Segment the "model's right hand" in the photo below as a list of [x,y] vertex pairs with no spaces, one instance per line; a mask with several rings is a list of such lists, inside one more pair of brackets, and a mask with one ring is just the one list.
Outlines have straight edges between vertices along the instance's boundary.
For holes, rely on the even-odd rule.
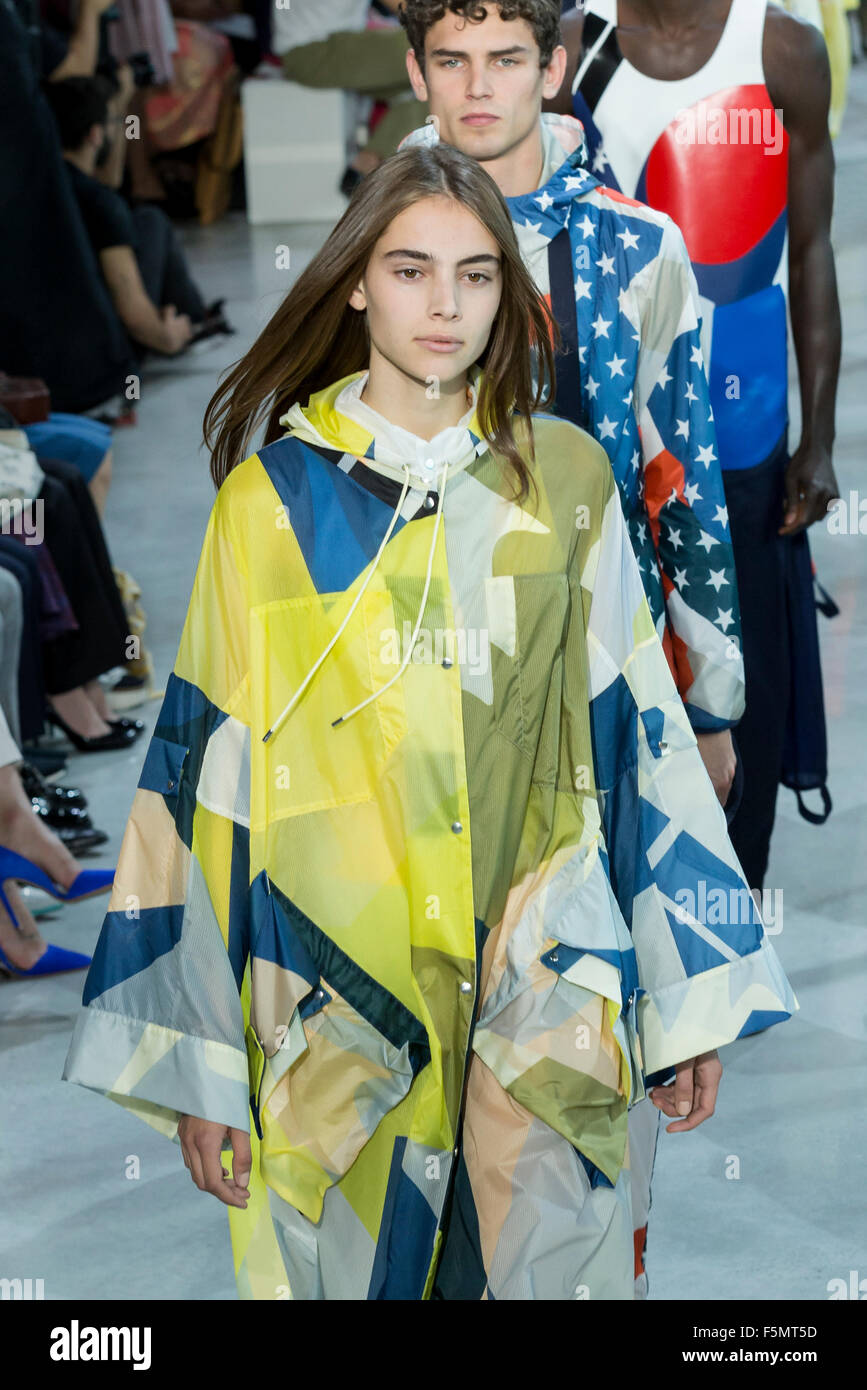
[[[252,1156],[249,1134],[242,1129],[228,1128],[222,1124],[183,1114],[179,1124],[178,1132],[185,1165],[190,1172],[194,1183],[199,1189],[210,1193],[227,1205],[245,1209],[250,1195],[248,1185],[252,1163]],[[227,1136],[233,1152],[232,1175],[222,1166],[221,1155]]]

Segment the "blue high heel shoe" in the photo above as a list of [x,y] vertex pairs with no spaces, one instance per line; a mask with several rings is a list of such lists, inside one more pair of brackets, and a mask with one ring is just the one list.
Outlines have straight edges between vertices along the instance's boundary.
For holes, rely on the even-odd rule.
[[[25,858],[8,849],[0,847],[0,902],[17,930],[19,925],[5,890],[5,883],[12,878],[42,889],[60,902],[80,901],[108,890],[113,885],[114,870],[82,870],[67,890],[62,889],[52,881],[44,871]],[[49,944],[44,954],[27,971],[15,966],[0,948],[0,968],[18,977],[32,977],[67,972],[85,968],[91,964],[91,957]]]

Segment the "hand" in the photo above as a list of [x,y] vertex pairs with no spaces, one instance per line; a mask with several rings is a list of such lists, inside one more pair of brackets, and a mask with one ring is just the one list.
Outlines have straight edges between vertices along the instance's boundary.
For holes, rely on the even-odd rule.
[[655,1087],[648,1093],[653,1103],[669,1117],[680,1116],[675,1122],[665,1127],[669,1133],[693,1129],[714,1113],[715,1102],[723,1069],[715,1050],[675,1065],[676,1078],[673,1084]]
[[[198,1188],[215,1196],[226,1205],[246,1209],[250,1194],[248,1186],[252,1162],[252,1155],[249,1134],[245,1131],[184,1114],[179,1122],[178,1133],[185,1164]],[[231,1177],[221,1161],[221,1151],[228,1135],[233,1154]]]
[[792,535],[826,516],[830,503],[840,495],[832,463],[830,450],[802,443],[791,457],[786,474],[786,495],[784,523],[778,530],[779,535]]
[[726,804],[734,777],[736,766],[736,758],[730,729],[718,731],[696,732],[696,738],[699,751],[718,798],[722,805]]
[[166,333],[166,352],[171,355],[175,354],[183,349],[189,341],[192,335],[192,328],[190,319],[188,315],[178,315],[174,305],[167,305],[160,310],[160,314]]

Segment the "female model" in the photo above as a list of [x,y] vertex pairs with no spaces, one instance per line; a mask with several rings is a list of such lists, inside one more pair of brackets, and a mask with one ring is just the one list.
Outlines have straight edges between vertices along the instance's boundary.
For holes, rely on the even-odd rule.
[[[679,1130],[710,1115],[721,1069],[715,1048],[788,1017],[797,1004],[753,906],[650,617],[606,454],[586,433],[538,412],[530,348],[553,381],[547,319],[523,267],[504,200],[479,164],[443,145],[405,150],[372,174],[261,336],[217,392],[205,417],[217,492],[173,675],[140,781],[65,1076],[111,1096],[178,1141],[195,1184],[228,1204],[242,1297],[319,1299],[630,1299],[633,1269],[626,1109],[649,1089]],[[245,460],[251,436],[265,418],[267,445]]]

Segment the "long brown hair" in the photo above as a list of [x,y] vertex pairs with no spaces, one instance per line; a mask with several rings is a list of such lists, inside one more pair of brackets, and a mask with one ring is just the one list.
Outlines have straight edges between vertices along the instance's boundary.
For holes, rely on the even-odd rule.
[[[555,379],[552,340],[557,341],[556,327],[522,260],[507,206],[496,184],[479,163],[442,142],[431,146],[412,146],[392,156],[362,182],[320,251],[309,263],[248,353],[230,369],[209,403],[204,418],[204,440],[212,454],[211,473],[217,487],[246,455],[253,433],[267,418],[266,445],[283,435],[279,419],[297,400],[305,404],[313,393],[369,366],[370,347],[366,315],[349,306],[349,297],[365,272],[375,245],[397,215],[423,198],[446,195],[468,208],[491,233],[502,253],[502,295],[486,348],[477,361],[483,372],[477,410],[480,427],[493,452],[504,459],[515,471],[520,499],[527,496],[532,478],[524,454],[535,459],[531,413],[550,402]],[[515,436],[513,412],[525,417],[527,438],[522,451]],[[538,356],[538,386],[533,382],[533,348]]]

